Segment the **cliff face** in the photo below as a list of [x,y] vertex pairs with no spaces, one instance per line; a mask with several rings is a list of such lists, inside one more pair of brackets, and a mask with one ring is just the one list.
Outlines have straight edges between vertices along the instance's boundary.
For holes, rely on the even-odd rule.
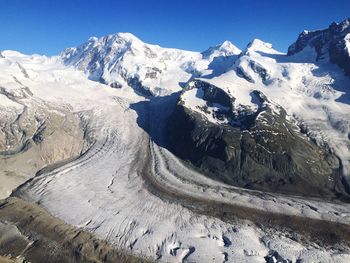
[[340,23],[332,23],[327,29],[314,31],[305,31],[299,35],[298,39],[288,49],[288,55],[293,55],[302,51],[308,46],[315,49],[317,55],[315,60],[320,60],[324,59],[328,57],[332,63],[336,64],[344,70],[347,75],[350,75],[350,55],[349,51],[350,43],[350,20],[347,19]]

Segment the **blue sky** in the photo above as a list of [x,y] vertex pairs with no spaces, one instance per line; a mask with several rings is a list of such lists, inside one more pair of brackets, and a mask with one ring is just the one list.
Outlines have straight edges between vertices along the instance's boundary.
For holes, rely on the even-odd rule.
[[67,47],[75,46],[85,41],[91,36],[99,36],[119,32],[130,32],[137,36],[145,42],[157,44],[166,47],[172,47],[200,51],[204,50],[210,46],[229,40],[242,49],[252,38],[258,38],[271,43],[278,50],[285,51],[303,29],[313,30],[326,27],[333,21],[339,22],[350,16],[350,0],[335,0],[331,1],[319,0],[296,0],[292,1],[282,0],[236,0],[217,0],[213,1],[201,0],[127,0],[123,1],[83,0],[24,0],[0,0],[0,50],[9,49],[16,50],[27,54],[36,53],[50,55],[58,54],[62,50]]

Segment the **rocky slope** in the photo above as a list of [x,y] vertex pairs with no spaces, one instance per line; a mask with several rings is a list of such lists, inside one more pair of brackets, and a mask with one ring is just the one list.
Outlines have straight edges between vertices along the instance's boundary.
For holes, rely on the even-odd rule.
[[47,101],[35,98],[30,88],[20,81],[20,77],[29,80],[30,77],[22,65],[10,58],[6,58],[6,52],[0,60],[1,66],[8,65],[13,68],[12,74],[17,74],[17,77],[13,76],[2,76],[0,87],[0,127],[0,178],[1,182],[0,189],[0,199],[9,195],[13,189],[35,175],[35,173],[45,166],[79,156],[82,152],[84,147],[84,128],[79,115],[71,111],[68,105],[49,103]]
[[[89,118],[88,114],[82,114],[77,108],[73,110],[72,105],[63,101],[53,101],[55,90],[57,94],[63,91],[58,87],[75,85],[72,76],[68,82],[63,78],[59,80],[56,74],[62,70],[56,60],[38,56],[27,56],[11,51],[4,51],[0,60],[1,75],[0,79],[0,168],[0,199],[9,196],[12,190],[34,176],[41,169],[46,166],[69,161],[83,154],[93,142],[90,137],[88,127]],[[42,87],[49,87],[50,93]],[[42,65],[38,69],[37,65]]]
[[191,162],[213,178],[217,178],[229,184],[260,190],[307,195],[328,196],[340,195],[346,192],[341,182],[338,159],[334,155],[317,145],[303,134],[300,130],[288,117],[285,110],[279,105],[271,101],[260,91],[254,90],[250,93],[251,99],[255,107],[249,107],[235,103],[236,98],[218,87],[201,80],[194,80],[184,90],[168,125],[169,141],[170,149],[180,157]]

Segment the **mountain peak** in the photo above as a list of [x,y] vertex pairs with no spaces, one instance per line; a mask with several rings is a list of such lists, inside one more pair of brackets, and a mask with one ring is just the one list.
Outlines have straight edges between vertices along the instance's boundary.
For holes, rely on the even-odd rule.
[[347,29],[350,25],[350,18],[348,18],[339,23],[333,22],[329,27],[329,29],[332,29],[333,28],[340,32],[341,32]]
[[202,52],[202,56],[205,58],[211,58],[221,56],[230,56],[237,55],[241,53],[241,50],[237,47],[231,42],[227,40],[224,41],[224,42],[215,46],[213,46]]
[[129,50],[131,47],[140,46],[144,45],[145,43],[131,33],[125,33],[121,32],[121,33],[112,34],[100,37],[99,38],[94,36],[89,38],[86,42],[78,46],[79,47],[68,48],[61,53],[61,56],[64,60],[66,64],[76,64],[80,60],[87,54],[98,53],[104,54],[123,51]]
[[265,42],[259,39],[255,39],[257,38],[253,39],[247,46],[247,49],[255,51],[255,50],[259,50],[272,49],[272,44]]
[[225,40],[223,43],[217,46],[218,47],[221,49],[224,49],[229,50],[235,53],[242,51],[231,42],[229,40]]
[[249,42],[249,43],[246,48],[241,54],[248,55],[252,53],[260,53],[258,52],[269,54],[281,54],[280,52],[276,51],[273,47],[271,43],[265,42],[259,39],[256,39],[256,38]]
[[104,46],[111,46],[118,45],[118,46],[126,44],[145,44],[141,40],[134,35],[130,33],[126,33],[120,32],[122,33],[118,33],[105,36],[98,39],[97,40],[98,44]]
[[94,42],[98,41],[98,38],[95,36],[90,37],[87,41],[88,42]]
[[119,33],[111,34],[104,36],[97,38],[99,37],[94,36],[90,37],[86,42],[81,45],[81,47],[83,46],[96,45],[104,46],[105,45],[112,45],[115,43],[121,44],[124,43],[143,43],[141,40],[134,35],[130,33],[127,33],[121,32]]
[[127,41],[132,42],[136,41],[138,42],[142,42],[139,38],[132,34],[127,32],[120,32],[114,35],[121,39],[123,39]]

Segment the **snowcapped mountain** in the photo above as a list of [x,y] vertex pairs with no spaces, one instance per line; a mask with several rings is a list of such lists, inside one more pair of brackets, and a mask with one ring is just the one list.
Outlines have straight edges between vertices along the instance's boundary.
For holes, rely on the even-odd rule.
[[[236,57],[232,66],[227,68],[223,74],[210,79],[203,77],[194,82],[190,82],[183,91],[173,115],[173,122],[187,128],[178,130],[170,123],[169,133],[174,144],[172,149],[181,157],[190,161],[211,177],[219,174],[222,181],[258,189],[265,188],[271,181],[274,191],[298,191],[303,188],[299,194],[312,193],[325,197],[328,190],[337,195],[348,195],[347,191],[350,178],[350,144],[349,139],[350,129],[349,112],[350,114],[349,80],[341,70],[329,60],[316,59],[318,51],[310,45],[306,45],[298,52],[286,54],[274,50],[271,44],[255,39]],[[281,110],[261,109],[262,100],[255,97],[257,93],[266,101],[275,104]],[[335,32],[348,31],[348,23],[344,22],[336,26]],[[284,173],[286,168],[292,168],[285,174],[294,175],[287,181],[276,174]],[[323,152],[321,155],[312,157],[311,152]],[[310,149],[307,159],[301,156]],[[319,150],[313,149],[315,140]],[[338,177],[339,172],[348,182]],[[296,185],[305,179],[300,188]],[[286,112],[286,117],[280,116],[281,112]],[[249,138],[247,146],[244,138]],[[337,32],[335,37],[327,36],[332,39],[338,36]],[[272,146],[277,142],[278,148]],[[317,169],[315,163],[321,164]],[[272,154],[273,158],[265,157]],[[254,167],[255,162],[260,168]],[[255,177],[258,173],[262,178]],[[240,183],[241,177],[245,178]]]
[[63,51],[60,55],[66,65],[72,65],[86,73],[90,79],[104,83],[116,88],[130,87],[144,95],[162,95],[169,94],[175,91],[179,91],[183,85],[191,78],[201,75],[202,71],[208,69],[207,74],[220,72],[232,64],[232,58],[239,54],[240,50],[228,41],[207,50],[201,53],[161,47],[156,45],[146,44],[136,37],[129,33],[121,33],[107,36],[98,39],[92,36],[87,42],[76,48],[70,48]]
[[289,49],[287,54],[275,50],[271,44],[254,38],[242,51],[227,40],[200,53],[151,45],[128,33],[120,33],[99,38],[93,37],[80,46],[66,49],[57,57],[28,56],[12,51],[0,51],[0,195],[6,196],[10,194],[39,204],[55,216],[116,246],[161,262],[205,262],[209,258],[214,262],[258,262],[311,261],[350,262],[350,205],[343,200],[350,200],[350,89],[349,72],[350,22],[346,20],[326,29],[312,32],[304,31]]
[[[320,147],[330,151],[332,156],[325,175],[340,172],[348,179],[350,168],[350,162],[347,157],[350,153],[348,135],[350,131],[347,115],[349,98],[348,91],[350,86],[348,79],[335,64],[346,70],[350,58],[348,50],[349,21],[346,20],[339,24],[334,23],[328,29],[311,32],[305,31],[300,34],[296,42],[289,47],[287,55],[273,49],[272,44],[256,39],[250,42],[243,51],[227,40],[200,53],[166,48],[148,44],[129,33],[121,33],[100,38],[91,38],[79,47],[67,49],[60,55],[64,64],[73,66],[85,72],[91,80],[107,84],[114,88],[131,89],[144,96],[165,96],[181,90],[186,86],[202,81],[220,89],[233,99],[234,108],[230,108],[230,118],[222,114],[226,106],[201,101],[200,91],[196,89],[192,90],[187,88],[183,91],[178,103],[193,112],[202,114],[210,122],[220,126],[244,123],[240,116],[250,116],[249,111],[253,112],[259,108],[251,94],[258,92],[285,111],[288,122],[295,123],[303,133],[307,132],[307,138],[317,141]],[[263,167],[271,172],[276,172],[271,160]],[[345,193],[346,189],[339,189],[338,182],[330,188],[337,188],[336,194]],[[294,170],[302,169],[305,176],[309,173],[300,162]],[[319,179],[313,179],[309,176],[308,182],[312,185]],[[284,157],[293,159],[295,154],[290,152]],[[275,119],[274,111],[269,111],[270,118]],[[191,103],[184,103],[189,95]],[[340,164],[333,160],[340,157]],[[289,152],[286,148],[281,152]],[[172,138],[177,142],[178,138]]]
[[104,83],[116,88],[126,87],[130,87],[143,94],[148,95],[162,95],[180,90],[179,82],[186,82],[199,65],[207,63],[201,60],[201,54],[194,52],[190,52],[173,49],[165,49],[155,45],[146,44],[131,34],[127,33],[120,33],[100,38],[91,38],[84,44],[76,48],[71,48],[64,51],[61,56],[65,64],[74,66],[87,73],[90,79]]

